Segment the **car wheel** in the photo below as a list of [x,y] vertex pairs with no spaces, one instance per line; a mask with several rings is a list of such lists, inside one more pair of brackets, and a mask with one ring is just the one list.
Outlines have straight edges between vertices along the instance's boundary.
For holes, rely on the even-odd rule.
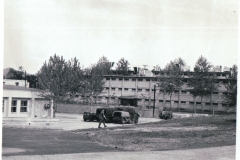
[[86,119],[83,120],[86,121]]
[[131,118],[129,121],[129,125],[130,124],[133,122]]
[[125,118],[124,120],[123,118],[121,121],[122,124],[125,124],[126,122]]

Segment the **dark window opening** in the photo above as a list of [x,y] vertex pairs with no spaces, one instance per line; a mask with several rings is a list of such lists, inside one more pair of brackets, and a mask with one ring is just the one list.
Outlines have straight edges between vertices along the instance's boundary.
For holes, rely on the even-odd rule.
[[182,94],[186,94],[188,92],[186,91],[181,91]]

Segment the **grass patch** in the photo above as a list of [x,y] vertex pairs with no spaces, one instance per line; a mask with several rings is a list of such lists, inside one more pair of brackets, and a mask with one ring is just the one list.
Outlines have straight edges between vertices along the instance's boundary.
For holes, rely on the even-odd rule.
[[117,127],[108,129],[96,130],[84,130],[74,131],[80,134],[87,134],[89,138],[102,144],[107,145],[110,147],[121,148],[129,150],[163,150],[178,149],[189,148],[217,146],[232,145],[236,144],[236,120],[236,115],[213,115],[215,116],[201,117],[194,117],[179,119],[174,119],[146,124],[139,124],[131,126],[123,127]]

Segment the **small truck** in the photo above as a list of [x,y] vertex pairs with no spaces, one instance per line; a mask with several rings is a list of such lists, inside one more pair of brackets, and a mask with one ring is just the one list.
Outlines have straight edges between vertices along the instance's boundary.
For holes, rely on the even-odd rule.
[[98,121],[98,116],[97,118],[96,113],[86,112],[84,112],[83,116],[83,120],[86,121],[94,121],[94,120]]

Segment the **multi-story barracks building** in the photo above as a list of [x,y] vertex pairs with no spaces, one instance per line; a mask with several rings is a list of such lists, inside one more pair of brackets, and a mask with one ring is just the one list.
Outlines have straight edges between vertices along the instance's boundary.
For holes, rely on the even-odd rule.
[[[158,87],[157,83],[158,77],[160,77],[161,72],[153,72],[143,75],[145,74],[140,75],[139,73],[135,74],[132,73],[130,76],[114,75],[104,75],[105,84],[103,92],[98,96],[98,101],[110,104],[115,104],[127,106],[143,107],[145,109],[153,109],[154,103],[154,93],[155,95],[155,108],[161,110],[163,109],[163,107],[169,108],[171,103],[171,110],[178,110],[180,107],[180,111],[186,110],[190,111],[193,110],[194,104],[194,99],[189,90],[186,84],[189,80],[189,74],[193,74],[193,72],[184,72],[183,82],[185,82],[185,85],[183,85],[181,90],[175,90],[170,100],[169,95],[163,94],[163,90]],[[212,73],[216,75],[216,81],[219,85],[218,91],[212,93],[211,99],[209,98],[204,98],[201,105],[201,100],[198,96],[196,99],[196,111],[202,111],[202,106],[203,104],[203,110],[206,112],[210,111],[223,112],[227,111],[229,109],[226,104],[222,102],[222,93],[226,90],[224,84],[228,82],[227,78],[231,71],[223,71],[225,72],[220,71]],[[155,94],[154,91],[154,84],[155,86]]]

